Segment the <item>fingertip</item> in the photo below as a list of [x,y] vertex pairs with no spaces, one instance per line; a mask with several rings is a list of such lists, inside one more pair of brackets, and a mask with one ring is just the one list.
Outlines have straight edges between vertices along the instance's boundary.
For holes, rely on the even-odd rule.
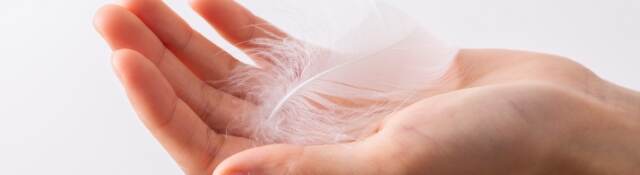
[[188,0],[189,6],[198,14],[206,19],[208,23],[213,24],[211,25],[216,24],[214,20],[207,18],[207,14],[212,14],[210,13],[216,14],[220,14],[219,10],[215,7],[221,6],[219,2],[210,1],[202,0]]
[[123,7],[113,4],[109,4],[103,6],[98,9],[93,19],[93,22],[94,26],[99,32],[104,33],[105,30],[118,19],[118,16],[122,14]]
[[230,0],[189,0],[189,3],[192,9],[193,9],[202,16],[206,18],[210,23],[216,24],[220,22],[225,22],[238,21],[242,23],[247,23],[251,21],[253,16],[250,12],[237,2]]
[[120,0],[118,3],[118,4],[123,6],[124,7],[130,7],[132,5],[136,4],[138,2],[148,2],[148,0]]
[[133,12],[140,11],[138,10],[153,8],[157,7],[157,5],[162,3],[162,0],[121,0],[118,4],[125,8],[130,10]]
[[113,50],[123,48],[132,48],[132,43],[126,39],[130,38],[137,38],[132,35],[131,37],[132,33],[138,33],[141,31],[140,26],[136,24],[135,17],[132,13],[120,5],[109,4],[100,8],[96,13],[93,20],[94,26],[95,28],[106,41]]
[[200,8],[202,5],[203,1],[199,0],[188,0],[188,2],[192,8],[196,10]]

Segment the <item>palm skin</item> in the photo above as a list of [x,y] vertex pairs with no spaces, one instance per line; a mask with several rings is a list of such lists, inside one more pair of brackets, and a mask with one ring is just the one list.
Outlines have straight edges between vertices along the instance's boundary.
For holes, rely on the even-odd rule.
[[[356,142],[332,145],[303,146],[282,144],[253,147],[252,141],[241,133],[221,134],[227,123],[233,119],[236,107],[248,103],[237,96],[231,95],[207,83],[225,78],[231,69],[241,64],[191,28],[160,0],[127,0],[118,5],[107,5],[98,12],[95,22],[97,29],[114,50],[113,64],[139,117],[187,174],[336,174],[596,174],[603,173],[622,174],[640,171],[640,150],[634,149],[640,145],[640,140],[636,139],[640,130],[640,94],[605,82],[578,64],[556,56],[516,51],[480,49],[462,49],[449,72],[449,80],[442,82],[442,89],[432,92],[432,96],[412,105],[374,125],[371,134]],[[285,35],[231,0],[191,0],[192,7],[231,43],[240,43],[256,37],[268,37]],[[240,49],[252,49],[253,45],[240,45]],[[260,31],[247,26],[262,25]]]

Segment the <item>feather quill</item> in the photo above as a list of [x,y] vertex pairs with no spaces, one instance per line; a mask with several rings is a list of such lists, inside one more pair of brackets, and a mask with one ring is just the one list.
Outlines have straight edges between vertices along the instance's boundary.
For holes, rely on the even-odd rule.
[[402,12],[383,4],[378,4],[375,11],[368,16],[360,25],[330,47],[321,47],[292,38],[261,38],[250,41],[255,45],[262,46],[249,52],[250,56],[260,58],[268,62],[267,66],[260,67],[250,66],[242,66],[235,69],[224,83],[223,90],[236,94],[244,94],[244,98],[257,106],[243,112],[229,129],[240,129],[262,144],[283,143],[309,145],[347,142],[359,139],[372,125],[396,111],[424,98],[424,92],[433,87],[438,79],[442,78],[450,63],[457,53],[456,49],[437,39]]

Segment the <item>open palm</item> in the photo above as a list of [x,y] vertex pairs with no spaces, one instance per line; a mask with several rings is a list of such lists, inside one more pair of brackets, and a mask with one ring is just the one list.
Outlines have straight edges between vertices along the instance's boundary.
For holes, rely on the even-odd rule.
[[[598,101],[604,98],[619,108],[631,109],[635,106],[613,98],[627,95],[639,98],[637,93],[616,87],[599,79],[589,71],[574,63],[554,56],[503,50],[465,50],[461,52],[440,89],[434,90],[432,96],[376,123],[371,135],[356,142],[332,145],[305,146],[289,145],[270,145],[254,148],[253,142],[242,133],[226,132],[225,128],[248,102],[242,99],[242,94],[232,94],[219,90],[217,84],[207,83],[225,79],[233,68],[242,64],[193,29],[160,0],[127,0],[118,5],[107,5],[98,12],[95,23],[98,30],[115,51],[113,58],[114,66],[140,118],[187,174],[199,175],[215,173],[221,175],[233,173],[260,174],[514,174],[529,170],[544,174],[558,171],[544,170],[545,165],[554,166],[553,158],[575,157],[576,155],[555,154],[548,156],[551,152],[571,147],[566,138],[576,139],[571,133],[582,127],[590,127],[592,132],[619,124],[622,119],[614,117],[596,125],[586,122],[611,113],[610,106]],[[248,43],[237,46],[244,50],[259,47],[244,41],[262,37],[282,37],[286,35],[231,0],[191,0],[192,7],[231,43]],[[629,129],[615,134],[619,136],[634,132]],[[583,108],[591,109],[577,114]],[[605,93],[601,89],[610,89]],[[586,150],[592,147],[581,147]]]

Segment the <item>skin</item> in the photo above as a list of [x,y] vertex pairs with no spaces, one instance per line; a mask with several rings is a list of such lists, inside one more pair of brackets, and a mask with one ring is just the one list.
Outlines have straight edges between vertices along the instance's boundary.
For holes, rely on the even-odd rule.
[[[457,57],[445,80],[441,82],[443,88],[433,92],[430,97],[412,105],[374,125],[372,132],[357,142],[329,145],[303,146],[282,144],[253,147],[250,140],[241,133],[219,134],[236,112],[234,106],[247,104],[241,97],[216,89],[216,85],[205,83],[225,78],[233,67],[241,64],[190,27],[160,0],[126,0],[116,5],[108,5],[100,9],[95,18],[95,27],[113,49],[113,65],[139,117],[185,172],[190,175],[277,174],[428,174],[436,175],[485,174],[632,174],[640,170],[640,93],[617,86],[601,79],[583,66],[558,56],[520,51],[489,49],[463,49]],[[191,6],[223,36],[232,43],[243,43],[257,37],[287,36],[232,0],[191,0]],[[250,49],[257,46],[241,44],[239,49]],[[248,26],[261,25],[262,31]]]

